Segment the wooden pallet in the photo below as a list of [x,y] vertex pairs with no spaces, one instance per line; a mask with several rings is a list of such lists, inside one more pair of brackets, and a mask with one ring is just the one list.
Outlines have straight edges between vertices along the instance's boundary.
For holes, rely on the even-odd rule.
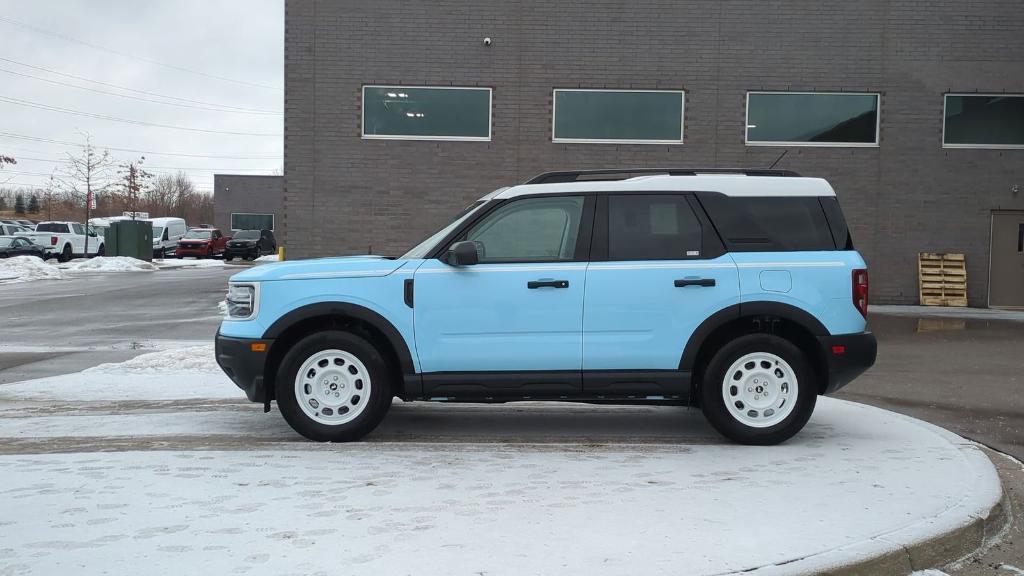
[[967,307],[967,284],[966,263],[964,254],[951,253],[919,253],[919,272],[920,304],[928,306],[950,306]]

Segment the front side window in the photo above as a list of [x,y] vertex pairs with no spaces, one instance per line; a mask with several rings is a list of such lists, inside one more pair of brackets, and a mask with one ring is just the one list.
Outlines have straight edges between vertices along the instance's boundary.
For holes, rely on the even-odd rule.
[[612,261],[645,260],[677,260],[701,257],[702,227],[683,195],[624,195],[608,197],[608,259]]
[[555,261],[571,261],[575,259],[581,219],[585,200],[583,196],[530,198],[512,201],[496,209],[468,231],[466,240],[477,242],[480,263]]
[[877,146],[879,142],[878,134],[879,120],[879,94],[826,93],[748,92],[746,141],[748,145],[807,146]]
[[983,95],[947,94],[945,97],[943,143],[943,147],[986,148],[1024,148],[1024,95]]
[[372,139],[451,140],[481,140],[486,141],[491,139],[491,88],[372,86],[363,86],[362,113],[363,138]]
[[679,144],[683,142],[683,111],[685,95],[683,91],[673,90],[606,90],[556,89],[553,93],[553,142],[623,143],[672,143]]
[[272,230],[274,227],[274,214],[249,213],[231,213],[231,228],[234,230],[256,230],[267,229]]

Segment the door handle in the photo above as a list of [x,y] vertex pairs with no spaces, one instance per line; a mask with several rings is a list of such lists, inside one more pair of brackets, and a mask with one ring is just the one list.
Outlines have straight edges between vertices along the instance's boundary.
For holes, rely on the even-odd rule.
[[565,280],[536,280],[534,281],[528,281],[527,284],[528,289],[535,289],[543,287],[562,288],[569,288],[569,281]]
[[674,286],[677,287],[697,286],[704,287],[714,287],[716,284],[716,280],[712,278],[701,278],[699,279],[678,279],[674,281]]

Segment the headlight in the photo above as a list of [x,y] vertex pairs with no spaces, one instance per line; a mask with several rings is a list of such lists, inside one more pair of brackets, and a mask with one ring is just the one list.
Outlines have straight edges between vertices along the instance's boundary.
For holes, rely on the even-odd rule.
[[226,301],[227,305],[227,318],[233,320],[245,320],[254,317],[256,313],[258,305],[258,284],[229,284]]

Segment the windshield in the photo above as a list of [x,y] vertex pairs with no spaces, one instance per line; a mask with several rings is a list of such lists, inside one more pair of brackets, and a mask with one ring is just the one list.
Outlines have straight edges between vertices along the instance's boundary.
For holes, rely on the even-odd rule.
[[189,239],[211,239],[212,230],[190,230],[185,234],[184,238]]
[[261,234],[259,230],[243,230],[238,232],[234,235],[234,239],[245,240],[255,239],[259,239]]
[[158,227],[154,226],[153,231],[153,238],[156,242],[156,240],[160,240],[163,236],[164,228],[162,227]]
[[415,259],[424,258],[437,243],[456,228],[467,219],[482,206],[486,203],[483,201],[479,201],[467,207],[449,224],[425,239],[399,258],[402,259]]
[[36,231],[41,232],[67,233],[69,232],[67,224],[53,223],[42,223],[37,226]]

